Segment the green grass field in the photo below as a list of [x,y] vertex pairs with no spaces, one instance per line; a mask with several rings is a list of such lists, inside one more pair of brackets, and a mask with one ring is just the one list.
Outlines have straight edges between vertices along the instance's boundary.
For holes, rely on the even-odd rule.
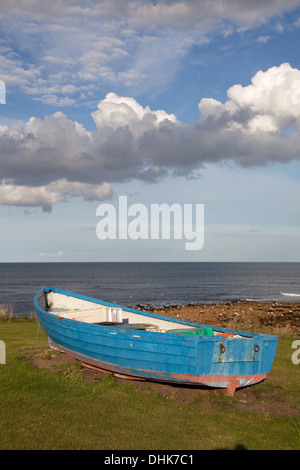
[[[34,366],[27,359],[34,348],[38,324],[34,319],[0,323],[0,339],[6,343],[6,364],[0,364],[0,450],[19,449],[55,449],[160,450],[263,449],[267,450],[300,449],[300,422],[299,418],[300,392],[300,366],[292,363],[292,343],[296,338],[289,336],[280,337],[275,361],[271,372],[264,382],[230,398],[214,392],[205,392],[191,401],[185,402],[176,397],[167,397],[160,393],[151,393],[146,386],[138,388],[131,383],[119,383],[110,375],[95,383],[83,381],[80,367],[63,364],[52,371]],[[48,352],[48,342],[45,333],[40,329],[36,345],[36,353]]]

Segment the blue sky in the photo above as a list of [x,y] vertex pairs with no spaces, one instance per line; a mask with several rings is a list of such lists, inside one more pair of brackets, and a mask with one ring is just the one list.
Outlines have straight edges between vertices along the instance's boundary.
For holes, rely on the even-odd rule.
[[[0,78],[6,89],[6,100],[0,104],[0,207],[1,227],[0,262],[38,261],[300,261],[299,236],[300,200],[300,1],[234,1],[120,0],[79,2],[74,0],[45,2],[34,0],[21,0],[2,4],[0,12]],[[128,204],[205,204],[205,246],[199,251],[184,250],[184,240],[99,240],[96,235],[97,206],[108,202],[116,206],[120,195],[128,195]]]

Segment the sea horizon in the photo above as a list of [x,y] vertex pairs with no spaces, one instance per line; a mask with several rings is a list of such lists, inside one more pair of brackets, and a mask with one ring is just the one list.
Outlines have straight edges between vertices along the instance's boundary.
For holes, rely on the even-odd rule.
[[139,304],[147,306],[164,305],[186,305],[190,303],[209,304],[239,300],[268,301],[298,301],[300,297],[300,262],[168,262],[164,261],[100,262],[52,262],[44,261],[42,262],[20,262],[0,263],[0,305],[11,305],[16,316],[33,312],[33,297],[42,286],[49,286],[122,305],[131,306]]
[[59,261],[61,260],[52,261],[50,260],[46,261],[0,261],[0,265],[3,264],[61,264],[82,263],[91,264],[104,263],[109,264],[118,263],[122,264],[135,263],[163,263],[186,264],[191,264],[220,263],[230,263],[253,264],[257,263],[272,264],[300,264],[300,261],[246,261],[206,261],[193,260],[179,261],[174,260],[162,261],[157,261],[147,260],[139,261],[135,260],[131,261],[120,261],[116,260],[108,261]]

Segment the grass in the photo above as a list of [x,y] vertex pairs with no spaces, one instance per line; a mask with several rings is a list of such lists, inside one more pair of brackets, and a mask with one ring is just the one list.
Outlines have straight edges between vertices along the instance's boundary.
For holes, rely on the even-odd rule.
[[[300,367],[291,363],[293,337],[283,334],[279,339],[277,355],[271,372],[266,380],[251,389],[255,396],[254,401],[260,408],[240,407],[238,398],[210,393],[201,395],[190,402],[184,402],[176,398],[169,398],[159,393],[149,393],[146,386],[141,389],[131,384],[117,383],[110,374],[96,384],[83,381],[79,368],[64,364],[51,371],[35,367],[27,360],[34,348],[38,325],[35,319],[0,322],[0,339],[5,342],[7,363],[0,366],[0,450],[19,449],[56,449],[155,450],[250,449],[285,450],[300,449],[300,428],[299,415],[289,413],[278,416],[263,411],[263,404],[279,406],[286,405],[295,410],[300,406]],[[39,354],[48,351],[47,336],[40,329],[35,349]]]

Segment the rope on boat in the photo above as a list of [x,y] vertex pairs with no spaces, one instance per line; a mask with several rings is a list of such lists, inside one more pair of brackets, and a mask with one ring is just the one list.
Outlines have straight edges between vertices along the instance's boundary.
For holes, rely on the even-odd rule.
[[14,364],[11,366],[0,371],[0,373],[6,372],[7,371],[21,364],[30,360],[33,356],[35,352],[40,328],[40,324],[38,321],[38,327],[37,331],[34,345],[33,349],[31,353],[28,357],[23,360],[19,361],[19,362]]

